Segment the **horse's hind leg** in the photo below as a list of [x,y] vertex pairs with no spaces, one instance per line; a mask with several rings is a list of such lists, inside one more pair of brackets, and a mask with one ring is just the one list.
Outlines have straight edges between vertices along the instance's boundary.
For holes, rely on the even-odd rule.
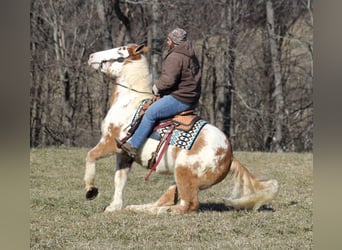
[[170,212],[181,214],[198,210],[199,206],[198,194],[199,190],[199,186],[198,179],[196,175],[192,173],[191,168],[178,166],[175,171],[175,176],[178,193],[178,197],[180,198],[180,204],[170,207]]
[[176,184],[170,186],[166,192],[160,197],[158,201],[155,202],[155,205],[158,206],[171,206],[176,204],[179,199],[178,194],[178,192]]
[[[159,200],[153,203],[141,205],[131,205],[126,207],[126,210],[149,213],[150,214],[161,214],[170,212],[172,213],[181,214],[193,211],[195,211],[199,208],[198,193],[199,190],[198,185],[197,178],[192,174],[190,169],[186,167],[178,167],[175,174],[176,180],[176,184],[169,187],[167,191],[159,198]],[[180,198],[180,204],[177,203]]]
[[86,194],[86,198],[90,200],[95,198],[98,194],[98,189],[99,188],[95,187],[96,163],[97,160],[113,154],[115,149],[113,144],[107,144],[99,142],[93,149],[92,149],[87,153],[86,160],[86,164],[85,173],[84,177]]
[[125,209],[129,211],[142,212],[144,212],[150,214],[157,214],[164,213],[170,211],[170,206],[172,206],[176,204],[178,200],[178,193],[177,189],[176,184],[172,185],[168,189],[156,202],[147,204],[139,205],[131,205],[126,207]]

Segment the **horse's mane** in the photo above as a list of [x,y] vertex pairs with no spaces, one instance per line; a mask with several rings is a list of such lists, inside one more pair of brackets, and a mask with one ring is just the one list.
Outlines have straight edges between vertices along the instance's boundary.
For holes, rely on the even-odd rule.
[[141,54],[141,56],[139,60],[130,60],[126,63],[125,63],[123,68],[122,70],[122,74],[125,78],[129,86],[128,87],[141,91],[146,92],[151,92],[151,79],[150,77],[148,63],[144,55]]
[[[127,87],[130,88],[143,92],[152,93],[152,89],[151,76],[150,78],[148,63],[144,55],[140,54],[138,58],[139,59],[128,60],[124,65],[121,73],[124,78],[127,82]],[[112,92],[112,94],[110,100],[110,106],[112,105],[114,101],[117,97],[116,93],[117,89],[118,86],[114,86]],[[142,94],[142,98],[146,98],[146,94]]]

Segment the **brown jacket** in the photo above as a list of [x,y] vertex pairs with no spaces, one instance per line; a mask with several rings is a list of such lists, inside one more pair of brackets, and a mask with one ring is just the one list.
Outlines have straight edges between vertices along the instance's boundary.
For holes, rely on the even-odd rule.
[[161,75],[159,79],[156,83],[156,87],[157,87],[161,96],[170,94],[178,100],[185,103],[192,104],[196,104],[200,98],[201,90],[200,80],[201,78],[201,74],[199,62],[197,58],[194,53],[194,51],[190,42],[186,41],[170,50],[168,52],[164,59],[162,67],[162,71]]

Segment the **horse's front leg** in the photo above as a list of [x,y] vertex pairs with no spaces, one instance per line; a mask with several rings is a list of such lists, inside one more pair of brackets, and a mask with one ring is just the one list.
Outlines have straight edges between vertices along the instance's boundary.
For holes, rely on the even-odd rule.
[[95,182],[96,169],[95,164],[95,160],[93,159],[89,159],[89,157],[87,157],[86,162],[86,167],[84,179],[85,183],[86,199],[91,200],[97,197],[98,193],[98,189],[99,188],[95,187],[94,181]]
[[86,160],[86,165],[84,178],[85,184],[86,198],[90,200],[95,199],[98,194],[98,189],[95,185],[96,165],[96,161],[102,158],[106,157],[110,155],[113,155],[116,150],[116,145],[110,140],[103,140],[106,142],[100,142],[92,149],[87,153]]
[[112,212],[114,211],[123,209],[124,203],[124,191],[131,168],[133,161],[133,160],[126,155],[117,154],[116,157],[117,164],[116,165],[116,170],[114,178],[115,188],[113,199],[109,206],[105,207],[105,212]]

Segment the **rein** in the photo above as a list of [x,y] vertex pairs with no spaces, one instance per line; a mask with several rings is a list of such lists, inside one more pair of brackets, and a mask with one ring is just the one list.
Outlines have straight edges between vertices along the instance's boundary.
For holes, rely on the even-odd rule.
[[[129,56],[125,57],[120,57],[116,59],[113,59],[103,60],[100,62],[93,62],[90,64],[98,64],[100,65],[100,69],[102,69],[102,67],[103,63],[112,62],[116,62],[123,63],[125,60],[130,58],[132,56]],[[154,93],[144,91],[140,91],[121,84],[116,82],[114,82],[114,85],[118,85],[119,86],[135,92],[137,93],[146,94],[152,94]],[[107,77],[109,77],[105,74],[103,74]],[[112,79],[114,78],[110,78],[110,77],[108,78]]]
[[143,94],[152,94],[150,95],[154,94],[150,92],[140,91],[137,90],[126,86],[119,83],[114,82],[114,85],[118,85],[119,86],[135,92]]
[[[163,127],[171,126],[161,139],[157,147],[156,151],[152,152],[152,156],[150,160],[148,162],[148,167],[151,169],[145,178],[145,181],[148,181],[151,174],[155,171],[156,171],[158,165],[166,151],[170,143],[173,132],[175,129],[177,124],[173,121],[171,120],[163,124],[158,125],[152,129],[154,130],[154,131],[160,128],[165,128]],[[156,159],[159,152],[163,144],[164,144],[163,148],[160,153],[158,157],[158,159]]]

